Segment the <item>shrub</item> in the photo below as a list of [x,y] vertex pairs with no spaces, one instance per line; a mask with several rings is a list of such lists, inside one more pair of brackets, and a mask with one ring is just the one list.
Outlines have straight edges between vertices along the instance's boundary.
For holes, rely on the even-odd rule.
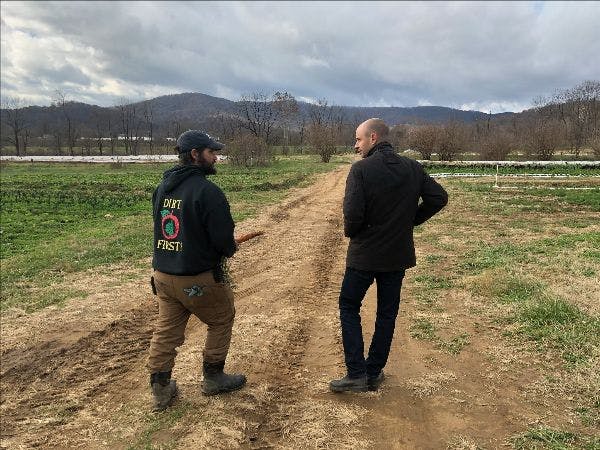
[[243,166],[247,167],[258,166],[268,166],[272,161],[273,157],[271,149],[263,139],[248,133],[237,134],[228,144],[225,151],[231,164],[235,166]]
[[337,130],[333,125],[317,124],[310,124],[308,128],[308,139],[312,148],[313,148],[316,153],[320,155],[322,162],[328,163],[332,157],[336,152]]

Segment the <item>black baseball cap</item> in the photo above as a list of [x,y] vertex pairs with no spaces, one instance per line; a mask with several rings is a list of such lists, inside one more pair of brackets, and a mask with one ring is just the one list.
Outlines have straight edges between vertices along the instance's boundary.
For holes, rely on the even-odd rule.
[[179,153],[185,153],[195,149],[202,151],[205,147],[214,150],[220,150],[224,148],[224,145],[212,139],[208,134],[198,130],[188,130],[180,135],[176,143]]

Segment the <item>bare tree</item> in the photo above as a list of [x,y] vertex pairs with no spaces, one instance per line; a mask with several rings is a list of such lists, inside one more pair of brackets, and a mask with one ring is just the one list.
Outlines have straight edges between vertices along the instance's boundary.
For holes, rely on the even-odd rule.
[[298,117],[298,144],[302,147],[304,145],[306,133],[307,122],[305,117],[301,114]]
[[56,125],[51,128],[51,134],[53,138],[53,146],[55,150],[55,154],[58,156],[62,156],[62,148],[63,144],[62,127],[60,126]]
[[479,152],[483,160],[489,160],[500,161],[505,160],[507,156],[515,147],[515,140],[513,135],[508,131],[497,126],[490,129],[488,133],[485,134],[479,142]]
[[17,156],[21,156],[21,149],[23,149],[23,155],[26,155],[27,142],[29,135],[28,123],[27,123],[24,112],[24,101],[18,97],[10,97],[2,107],[4,109],[3,114],[4,123],[11,129],[11,133],[6,139],[15,146],[16,154]]
[[497,121],[492,120],[491,111],[484,121],[477,121],[471,128],[471,135],[469,140],[474,147],[474,149],[480,156],[484,160],[494,160],[496,161],[505,160],[507,156],[517,146],[515,145],[516,139],[515,135],[516,125],[516,121],[514,118],[512,123],[507,124],[501,124]]
[[60,90],[55,90],[55,96],[54,103],[62,112],[64,122],[65,130],[64,134],[66,139],[70,155],[74,157],[74,149],[77,138],[78,130],[76,129],[72,110],[73,102],[67,100],[66,94]]
[[109,113],[107,120],[107,130],[110,146],[111,155],[114,156],[115,152],[115,147],[117,142],[118,136],[118,134],[114,125],[114,122]]
[[207,119],[207,128],[223,142],[227,142],[231,141],[241,128],[239,117],[221,112]]
[[292,95],[286,92],[276,92],[273,97],[274,99],[274,107],[278,113],[283,131],[283,153],[287,155],[290,142],[290,129],[295,117],[298,115],[299,111],[298,103]]
[[433,125],[421,125],[412,127],[409,131],[408,139],[410,148],[419,152],[420,152],[423,159],[430,160],[437,147],[438,135],[436,127]]
[[307,131],[308,140],[311,146],[321,157],[322,162],[329,162],[331,158],[336,151],[336,145],[339,140],[344,121],[343,116],[340,109],[332,105],[328,105],[327,99],[319,99],[316,104],[311,104],[309,108],[309,116],[310,122]]
[[144,112],[144,116],[146,127],[148,133],[149,145],[149,153],[153,155],[153,137],[154,139],[153,133],[154,129],[153,114],[153,108],[151,102],[146,102]]
[[126,99],[122,98],[117,106],[119,113],[120,124],[125,146],[125,153],[128,154],[137,155],[140,138],[140,132],[142,121],[139,115],[139,111],[135,104]]
[[406,149],[408,145],[409,140],[408,139],[408,126],[400,124],[393,126],[390,130],[390,136],[389,140],[393,147],[397,150]]
[[31,135],[29,128],[25,128],[22,133],[22,140],[23,156],[27,155],[27,150]]
[[173,137],[178,138],[181,133],[182,128],[181,124],[179,120],[174,120],[171,125],[172,135]]
[[458,122],[454,121],[451,121],[438,128],[439,135],[438,142],[438,153],[441,161],[450,161],[454,160],[464,147],[466,142],[466,135],[464,126]]
[[95,126],[94,129],[94,135],[96,142],[97,148],[101,157],[103,154],[103,150],[104,138],[103,134],[104,128],[104,123],[102,116],[99,112],[95,112],[94,115]]
[[596,135],[590,139],[589,144],[592,149],[594,156],[598,159],[600,159],[600,136]]
[[262,93],[255,93],[248,95],[243,95],[239,103],[240,113],[242,119],[241,126],[257,137],[263,138],[266,143],[269,144],[274,125],[278,117],[279,111],[275,106],[275,98],[266,95]]
[[529,156],[542,160],[551,160],[561,140],[559,120],[547,116],[547,112],[538,108],[523,120],[524,131],[523,136],[524,140],[523,144],[526,149]]

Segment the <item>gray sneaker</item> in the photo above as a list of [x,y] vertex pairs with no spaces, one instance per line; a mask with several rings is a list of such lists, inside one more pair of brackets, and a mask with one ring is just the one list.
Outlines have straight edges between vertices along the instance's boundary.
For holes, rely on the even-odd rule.
[[377,391],[383,382],[385,378],[384,372],[380,371],[379,375],[375,377],[367,377],[368,390],[371,391]]
[[366,376],[357,378],[351,378],[346,376],[341,379],[336,380],[332,380],[329,385],[331,391],[336,393],[341,392],[364,392],[368,389]]

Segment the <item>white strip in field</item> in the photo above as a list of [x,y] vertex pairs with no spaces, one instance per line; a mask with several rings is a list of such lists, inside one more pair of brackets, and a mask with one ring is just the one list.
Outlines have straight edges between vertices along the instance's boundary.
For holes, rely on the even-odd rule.
[[176,162],[178,159],[177,155],[149,155],[127,156],[109,156],[104,156],[0,156],[0,161],[21,162],[45,162],[68,163],[149,163],[172,162]]
[[[531,173],[525,173],[521,174],[500,174],[497,176],[504,178],[508,177],[517,178],[523,177],[544,178],[579,178],[577,177],[586,178],[600,178],[600,174],[596,175],[583,175],[579,174],[575,175],[567,174],[553,174]],[[492,177],[496,177],[496,174],[488,174],[466,173],[432,173],[430,177],[439,178],[473,178]]]
[[600,191],[600,187],[564,187],[542,186],[500,186],[494,185],[493,188],[500,190],[517,190],[532,189],[555,190],[596,190]]

